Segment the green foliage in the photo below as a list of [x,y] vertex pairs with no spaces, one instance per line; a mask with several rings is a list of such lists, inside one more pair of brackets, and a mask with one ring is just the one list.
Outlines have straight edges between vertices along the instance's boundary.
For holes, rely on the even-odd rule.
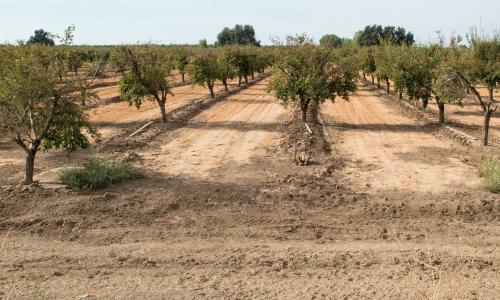
[[480,36],[477,32],[472,31],[469,38],[470,40],[473,52],[473,57],[475,61],[471,69],[470,75],[473,81],[477,81],[487,86],[490,94],[490,103],[493,99],[493,90],[497,89],[500,81],[500,34],[496,34],[490,38]]
[[484,156],[481,160],[479,169],[481,176],[485,178],[484,187],[487,191],[494,193],[500,193],[500,160],[497,156],[488,157]]
[[206,39],[201,39],[199,42],[199,47],[202,48],[208,48],[208,43]]
[[135,169],[129,164],[122,160],[113,160],[94,158],[85,163],[84,163],[82,167],[69,169],[62,171],[59,175],[59,180],[68,187],[72,189],[88,191],[103,188],[111,184],[122,182],[126,180],[137,179],[143,177],[142,173]]
[[361,63],[363,72],[367,74],[371,74],[374,75],[376,70],[377,70],[377,67],[375,59],[373,55],[373,50],[369,48],[365,48],[363,52],[362,53]]
[[376,48],[374,58],[374,60],[376,67],[375,75],[382,80],[389,80],[392,76],[394,71],[395,63],[397,57],[397,53],[395,48],[393,45],[383,42],[380,47]]
[[415,41],[414,40],[414,35],[410,32],[406,32],[406,29],[401,27],[387,26],[383,27],[380,25],[373,25],[371,26],[366,26],[365,29],[357,33],[355,37],[356,40],[360,46],[378,46],[383,41],[396,45],[413,45]]
[[218,34],[217,39],[217,46],[236,45],[243,45],[260,46],[260,41],[257,40],[255,36],[255,31],[252,25],[236,25],[233,29],[226,27]]
[[190,52],[187,47],[179,46],[175,46],[172,50],[172,56],[175,68],[179,71],[182,76],[183,83],[185,81],[184,76],[185,72],[186,74],[187,67],[189,63]]
[[219,79],[220,75],[217,58],[213,49],[206,49],[201,51],[194,57],[188,70],[189,75],[193,84],[198,84],[204,86],[206,85],[209,89],[212,97],[215,97],[213,87],[214,89],[215,80]]
[[273,91],[281,103],[285,105],[298,102],[301,108],[303,121],[306,121],[306,115],[310,102],[322,103],[329,99],[334,101],[337,96],[347,100],[350,94],[356,90],[355,79],[357,75],[356,65],[354,61],[332,50],[320,48],[310,44],[302,44],[300,45],[289,46],[281,48],[279,57],[273,66],[273,72],[269,84],[269,89]]
[[337,48],[341,47],[344,41],[344,39],[334,34],[326,34],[328,35],[324,35],[320,40],[320,45],[323,47],[330,47]]
[[123,75],[130,67],[130,61],[128,55],[127,48],[124,46],[120,46],[112,49],[110,53],[110,57],[109,61],[111,66],[115,71],[120,73]]
[[37,45],[53,46],[56,44],[55,43],[50,32],[48,32],[42,29],[38,29],[40,30],[35,30],[34,35],[30,37],[28,41],[27,42],[28,45],[39,44]]
[[76,103],[79,99],[80,84],[78,79],[61,79],[70,70],[67,58],[69,54],[68,48],[59,48],[36,45],[29,46],[21,44],[17,46],[6,46],[0,48],[0,56],[2,60],[0,67],[0,119],[11,138],[25,151],[27,156],[26,173],[26,183],[32,183],[35,155],[41,146],[45,151],[54,148],[63,148],[69,153],[80,147],[85,148],[89,147],[91,139],[99,140],[99,135],[91,125],[86,115]]
[[159,106],[161,114],[162,122],[166,122],[166,116],[165,107],[168,94],[172,95],[170,82],[168,78],[171,72],[172,66],[171,60],[165,49],[149,45],[143,45],[145,46],[129,47],[125,50],[132,67],[131,72],[125,75],[120,82],[120,88],[121,98],[126,101],[140,109],[144,100],[156,101]]

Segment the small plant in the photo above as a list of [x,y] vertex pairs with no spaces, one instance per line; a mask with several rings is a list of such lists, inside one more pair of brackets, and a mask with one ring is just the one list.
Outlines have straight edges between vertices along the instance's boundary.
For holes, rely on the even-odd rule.
[[143,175],[128,163],[122,160],[110,159],[92,158],[81,167],[64,170],[59,175],[60,181],[71,189],[82,190],[93,190],[106,187],[110,184],[132,179],[141,178]]
[[487,191],[494,193],[500,193],[500,160],[498,157],[494,156],[489,157],[483,156],[481,160],[480,167],[480,172],[481,176],[485,178],[484,187]]

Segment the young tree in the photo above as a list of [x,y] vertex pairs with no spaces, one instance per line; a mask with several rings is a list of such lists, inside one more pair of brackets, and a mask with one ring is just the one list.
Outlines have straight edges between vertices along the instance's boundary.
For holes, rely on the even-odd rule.
[[219,73],[218,77],[222,82],[224,86],[226,92],[229,92],[228,85],[228,80],[232,79],[236,76],[236,72],[235,68],[233,64],[233,57],[231,49],[227,47],[217,49],[217,63],[218,73]]
[[213,99],[215,96],[214,88],[215,84],[215,81],[220,78],[219,68],[218,64],[217,57],[212,49],[206,49],[197,54],[192,61],[188,69],[188,73],[191,79],[193,84],[197,84],[203,86],[207,86],[210,92],[210,95]]
[[311,102],[322,103],[329,99],[333,101],[338,97],[348,99],[349,95],[356,90],[355,79],[357,75],[356,69],[350,64],[345,64],[343,60],[336,56],[334,52],[319,48],[310,44],[303,44],[285,47],[281,50],[280,57],[273,66],[273,73],[269,83],[269,89],[273,91],[282,104],[286,105],[291,102],[300,104],[302,115],[302,120],[306,123],[308,108]]
[[242,80],[243,78],[245,81],[245,83],[248,83],[248,77],[252,72],[252,64],[250,52],[249,47],[235,47],[232,49],[233,65],[235,66],[239,81],[237,86],[241,86]]
[[121,73],[121,75],[125,75],[125,73],[130,67],[130,62],[127,47],[123,46],[118,46],[120,47],[113,47],[110,52],[110,54],[109,63],[116,73],[117,72]]
[[170,59],[163,49],[149,45],[144,46],[127,48],[128,57],[132,66],[131,72],[126,74],[120,82],[120,91],[122,99],[129,102],[130,105],[134,104],[139,110],[144,100],[156,101],[160,109],[161,117],[163,123],[167,123],[166,112],[167,95],[173,95],[169,80],[170,74],[172,69]]
[[30,37],[28,41],[27,42],[28,45],[39,44],[39,45],[54,46],[55,44],[51,33],[46,31],[42,29],[38,29],[40,30],[35,30],[34,35]]
[[379,80],[384,80],[386,83],[386,91],[388,95],[390,92],[390,80],[393,74],[396,57],[395,47],[388,43],[383,42],[380,47],[376,48],[374,57],[375,59],[376,69],[375,74]]
[[78,147],[85,148],[90,147],[90,138],[98,139],[99,135],[92,127],[84,113],[76,103],[79,96],[73,92],[78,88],[72,80],[59,81],[59,74],[69,72],[68,63],[59,61],[60,57],[52,49],[45,46],[27,46],[22,44],[18,46],[9,46],[0,48],[0,57],[4,58],[0,65],[0,118],[11,137],[26,153],[25,174],[25,184],[33,183],[34,168],[36,155],[40,149],[47,150],[54,148],[63,148],[69,153],[75,151]]
[[181,73],[182,83],[185,83],[185,77],[186,69],[189,63],[189,54],[190,56],[189,50],[185,47],[179,46],[177,46],[173,48],[173,62],[174,60],[175,68],[179,71],[180,75]]
[[364,79],[366,79],[366,74],[372,75],[371,76],[371,80],[373,85],[375,82],[375,73],[377,69],[376,63],[373,54],[373,49],[369,48],[366,48],[362,53],[362,66]]
[[[487,147],[488,143],[489,129],[491,116],[493,112],[497,111],[498,105],[494,105],[494,91],[498,89],[498,84],[500,80],[500,36],[497,34],[490,38],[486,37],[481,37],[476,31],[472,31],[469,38],[472,50],[468,59],[468,63],[464,69],[459,73],[461,77],[480,104],[483,111],[484,118],[483,131],[483,145]],[[487,101],[483,99],[477,88],[480,84],[486,86],[488,91]]]

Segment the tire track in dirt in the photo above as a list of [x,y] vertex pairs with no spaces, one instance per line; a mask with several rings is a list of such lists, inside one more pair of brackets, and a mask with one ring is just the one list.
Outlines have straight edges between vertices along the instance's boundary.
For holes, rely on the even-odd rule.
[[[367,86],[360,86],[360,90],[348,101],[338,101],[334,104],[328,103],[322,107],[320,117],[325,125],[325,135],[330,141],[334,141],[333,148],[337,147],[342,155],[350,160],[343,174],[360,189],[365,189],[369,187],[374,190],[400,190],[430,192],[440,192],[459,189],[471,189],[478,188],[480,181],[475,169],[465,164],[452,152],[450,142],[442,140],[427,132],[408,118],[396,114],[383,104],[376,90],[372,90]],[[340,143],[335,142],[337,136],[340,136]]]
[[[145,159],[150,167],[159,172],[194,177],[229,180],[244,177],[244,168],[248,168],[256,158],[265,156],[269,146],[274,145],[274,141],[278,138],[278,116],[285,111],[266,90],[267,82],[265,81],[232,96],[196,117],[190,122],[188,126],[177,131],[174,139],[160,145],[153,150],[140,153]],[[248,175],[255,177],[256,170],[252,170]]]

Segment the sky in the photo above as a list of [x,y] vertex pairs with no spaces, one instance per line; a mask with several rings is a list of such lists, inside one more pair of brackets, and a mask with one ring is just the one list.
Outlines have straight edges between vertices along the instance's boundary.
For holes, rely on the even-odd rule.
[[416,0],[412,1],[396,0],[377,1],[357,0],[310,0],[306,1],[288,0],[152,0],[0,0],[0,42],[14,42],[18,40],[27,40],[34,30],[41,28],[53,33],[62,33],[70,25],[76,25],[75,44],[119,44],[149,42],[165,44],[178,43],[196,43],[205,37],[210,44],[214,42],[218,33],[225,27],[232,27],[236,24],[250,24],[254,26],[258,38],[264,44],[269,44],[271,36],[284,37],[289,34],[306,33],[317,41],[325,34],[333,33],[343,37],[350,37],[367,25],[375,24],[401,26],[415,34],[417,42],[424,43],[436,40],[438,30],[447,35],[454,33],[465,34],[473,26],[479,26],[486,32],[492,32],[500,28],[500,0]]

